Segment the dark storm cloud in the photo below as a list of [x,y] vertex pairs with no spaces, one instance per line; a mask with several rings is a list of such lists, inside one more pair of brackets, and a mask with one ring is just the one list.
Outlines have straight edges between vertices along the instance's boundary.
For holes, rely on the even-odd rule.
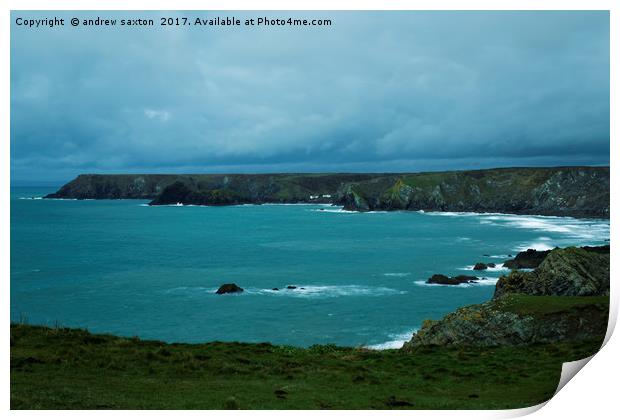
[[[609,17],[607,12],[374,12],[370,13],[310,12],[307,17],[333,19],[332,27],[296,28],[80,28],[27,29],[13,25],[11,36],[11,163],[13,179],[68,179],[81,172],[401,171],[520,165],[602,164],[609,163]],[[13,11],[12,19],[34,15]],[[190,11],[179,15],[210,15]]]

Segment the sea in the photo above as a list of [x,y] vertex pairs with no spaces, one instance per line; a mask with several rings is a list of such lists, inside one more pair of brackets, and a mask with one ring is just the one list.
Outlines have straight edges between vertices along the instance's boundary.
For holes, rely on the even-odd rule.
[[[497,279],[508,272],[501,265],[509,256],[530,248],[540,250],[558,247],[609,244],[609,220],[479,213],[421,212],[352,212],[328,205],[148,206],[148,200],[65,200],[40,198],[57,188],[41,187],[15,187],[11,189],[10,242],[10,315],[13,322],[85,328],[92,332],[175,342],[193,343],[214,341],[264,342],[305,347],[315,344],[331,344],[379,349],[399,348],[426,319],[439,319],[459,307],[483,302],[492,297]],[[481,277],[479,283],[456,286],[429,285],[424,282],[435,273],[450,275],[466,274]],[[243,294],[215,295],[220,285],[233,282],[244,289]],[[483,271],[473,271],[476,262],[495,262],[497,267]]]

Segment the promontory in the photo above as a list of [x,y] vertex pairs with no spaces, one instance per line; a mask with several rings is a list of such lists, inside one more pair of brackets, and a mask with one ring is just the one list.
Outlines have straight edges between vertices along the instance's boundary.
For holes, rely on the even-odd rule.
[[45,198],[98,199],[149,199],[151,205],[181,204],[210,205],[258,204],[271,203],[319,203],[340,205],[349,210],[362,211],[385,210],[407,210],[511,213],[600,218],[609,218],[610,196],[610,167],[553,167],[549,168],[509,168],[440,172],[408,173],[302,173],[254,174],[138,174],[108,175],[86,174],[80,175]]

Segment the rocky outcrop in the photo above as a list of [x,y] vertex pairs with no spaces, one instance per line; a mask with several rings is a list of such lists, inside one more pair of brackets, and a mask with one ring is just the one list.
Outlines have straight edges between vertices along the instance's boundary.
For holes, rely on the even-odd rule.
[[219,294],[241,293],[245,290],[233,283],[229,283],[231,284],[224,284],[218,288],[218,290],[214,293]]
[[348,210],[364,211],[383,210],[468,211],[609,218],[609,167],[562,167],[558,168],[512,168],[466,171],[423,173],[375,174],[256,174],[146,175],[80,175],[47,198],[108,199],[131,198],[152,199],[151,204],[198,204],[211,205],[278,203],[331,203],[344,206]]
[[595,247],[556,249],[550,252],[540,265],[532,272],[514,271],[498,280],[493,300],[485,303],[463,307],[447,315],[440,321],[425,321],[420,329],[402,349],[411,350],[423,345],[455,345],[480,346],[518,345],[536,343],[548,343],[568,340],[603,339],[607,326],[610,282],[609,263],[609,246]]
[[546,296],[509,295],[504,298],[477,305],[473,305],[461,308],[449,314],[439,321],[425,321],[421,328],[402,349],[406,351],[422,345],[433,345],[448,346],[452,345],[483,346],[521,345],[536,343],[551,343],[560,341],[603,338],[607,329],[608,299]]
[[550,250],[538,251],[534,249],[530,249],[518,253],[514,259],[504,261],[503,267],[511,269],[532,269],[538,267],[546,257],[549,254]]
[[476,283],[476,280],[479,280],[478,277],[472,276],[463,275],[459,275],[454,277],[450,277],[440,274],[435,274],[429,278],[426,282],[428,284],[453,285],[457,285],[465,283]]
[[532,295],[579,296],[585,296],[608,295],[610,288],[610,261],[609,246],[593,247],[557,249],[549,252],[547,256],[533,272],[519,272],[513,271],[509,275],[500,277],[497,283],[494,298],[498,298],[508,293],[521,293]]

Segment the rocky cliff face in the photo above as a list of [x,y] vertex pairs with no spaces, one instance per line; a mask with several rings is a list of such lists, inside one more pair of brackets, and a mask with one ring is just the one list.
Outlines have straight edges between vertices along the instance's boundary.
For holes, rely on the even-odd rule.
[[566,167],[562,168],[518,168],[409,174],[309,174],[195,175],[81,175],[47,198],[109,199],[128,198],[153,199],[152,205],[176,203],[214,205],[275,202],[290,203],[333,203],[355,211],[395,210],[464,211],[609,218],[609,167]]
[[494,212],[525,214],[558,215],[580,217],[609,217],[609,168],[575,167],[563,168],[515,168],[437,173],[403,174],[396,176],[387,176],[378,181],[374,179],[350,184],[339,192],[337,202],[350,210],[413,210]]
[[609,268],[609,246],[559,249],[552,250],[534,272],[522,272],[514,271],[498,281],[493,299],[483,304],[464,307],[447,315],[441,321],[426,321],[421,328],[402,349],[409,350],[421,345],[461,345],[482,346],[515,345],[587,339],[603,339],[607,327],[610,279]]
[[576,296],[587,296],[608,295],[610,288],[610,261],[609,246],[593,247],[557,249],[551,251],[535,270],[531,272],[522,272],[514,271],[507,275],[501,277],[497,283],[494,298],[499,298],[508,293],[521,293],[531,295]]
[[575,341],[584,339],[603,338],[607,329],[608,299],[604,297],[572,297],[509,295],[504,298],[490,301],[483,304],[467,306],[449,314],[440,321],[426,321],[422,327],[402,349],[406,351],[422,345],[442,345],[487,346],[520,345],[536,343],[549,343],[563,341]]

